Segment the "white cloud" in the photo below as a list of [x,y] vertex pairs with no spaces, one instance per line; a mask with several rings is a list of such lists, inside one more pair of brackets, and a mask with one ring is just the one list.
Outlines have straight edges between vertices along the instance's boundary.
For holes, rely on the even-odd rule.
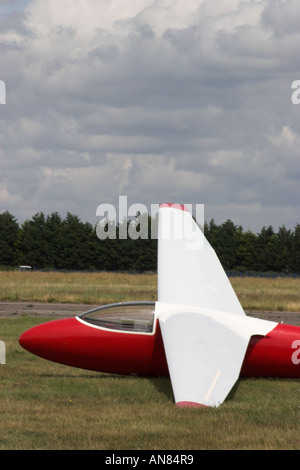
[[282,146],[284,146],[293,147],[296,137],[296,136],[292,129],[288,126],[283,126],[279,134],[275,134],[274,131],[269,135],[269,139],[272,144],[277,147]]
[[[31,0],[24,12],[11,10],[2,20],[0,38],[2,77],[7,87],[6,105],[0,109],[2,115],[0,161],[1,212],[7,209],[19,218],[30,217],[37,211],[66,213],[70,208],[84,219],[91,217],[100,203],[118,201],[119,194],[128,194],[132,202],[152,204],[165,200],[207,204],[206,213],[215,218],[214,207],[221,217],[258,229],[260,224],[283,224],[294,226],[298,221],[300,198],[296,183],[300,129],[299,108],[291,103],[291,82],[299,78],[298,56],[300,11],[298,0],[268,2],[247,0],[133,0],[129,3],[122,0]],[[274,214],[273,206],[280,208],[280,221]]]

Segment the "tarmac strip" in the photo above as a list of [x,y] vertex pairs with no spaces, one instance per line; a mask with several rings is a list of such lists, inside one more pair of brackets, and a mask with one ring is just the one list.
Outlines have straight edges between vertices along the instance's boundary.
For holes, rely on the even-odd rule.
[[[31,316],[42,316],[58,318],[74,317],[80,314],[99,306],[100,305],[82,304],[56,303],[46,303],[25,301],[0,301],[0,317],[12,318],[26,315]],[[300,326],[300,312],[275,312],[267,311],[263,312],[259,311],[246,311],[246,314],[252,317],[260,318],[281,323]]]

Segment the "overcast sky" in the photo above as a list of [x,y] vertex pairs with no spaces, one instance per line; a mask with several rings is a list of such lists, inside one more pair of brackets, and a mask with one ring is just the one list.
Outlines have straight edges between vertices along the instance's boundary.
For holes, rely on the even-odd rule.
[[265,225],[293,227],[300,221],[300,106],[292,103],[292,82],[300,79],[300,0],[292,0],[0,0],[0,79],[6,83],[6,104],[0,104],[0,213],[9,210],[20,223],[40,211],[47,215],[56,211],[63,217],[70,212],[93,224],[97,221],[96,210],[100,204],[111,203],[117,207],[120,194],[128,196],[128,204],[141,203],[147,206],[164,202],[205,204],[205,219],[221,223],[229,219],[246,230],[258,231]]

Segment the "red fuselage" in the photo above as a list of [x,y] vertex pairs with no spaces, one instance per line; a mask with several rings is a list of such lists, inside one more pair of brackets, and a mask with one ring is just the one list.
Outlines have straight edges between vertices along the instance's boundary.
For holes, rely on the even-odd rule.
[[[168,368],[162,339],[158,319],[153,333],[135,333],[112,330],[93,326],[75,317],[47,322],[32,328],[23,333],[19,340],[21,346],[25,349],[36,355],[54,362],[89,370],[118,374],[133,374],[145,376],[168,376]],[[300,378],[300,327],[278,324],[266,337],[252,336],[244,360],[240,375],[242,377],[258,376],[267,377]]]

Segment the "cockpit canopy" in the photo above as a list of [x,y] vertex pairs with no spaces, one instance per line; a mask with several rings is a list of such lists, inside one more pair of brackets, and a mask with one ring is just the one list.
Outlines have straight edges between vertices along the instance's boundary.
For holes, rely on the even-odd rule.
[[78,316],[82,320],[102,328],[131,332],[152,333],[154,324],[155,302],[148,301],[130,302],[115,303],[95,308],[84,313]]

